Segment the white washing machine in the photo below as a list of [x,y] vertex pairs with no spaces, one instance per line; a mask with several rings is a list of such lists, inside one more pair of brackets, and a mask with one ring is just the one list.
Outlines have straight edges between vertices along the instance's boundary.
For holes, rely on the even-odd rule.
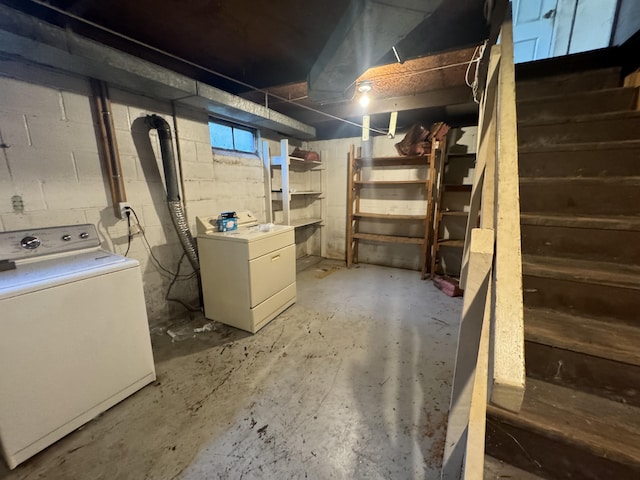
[[0,233],[0,442],[5,461],[11,469],[154,380],[155,372],[140,271],[139,262],[100,249],[97,232],[93,224]]
[[216,217],[197,217],[198,245],[205,317],[254,333],[264,326],[296,301],[296,260],[294,228],[290,226],[278,225],[260,228],[250,212],[238,212],[238,230],[217,232]]

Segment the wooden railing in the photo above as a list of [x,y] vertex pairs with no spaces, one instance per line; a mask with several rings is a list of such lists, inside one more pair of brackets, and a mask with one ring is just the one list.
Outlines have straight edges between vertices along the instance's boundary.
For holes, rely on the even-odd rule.
[[461,278],[461,284],[465,292],[460,328],[442,473],[442,479],[483,479],[486,402],[513,411],[520,411],[525,389],[524,336],[518,173],[517,135],[512,25],[509,19],[502,25],[500,44],[491,46],[486,86],[481,97],[476,168],[468,220]]

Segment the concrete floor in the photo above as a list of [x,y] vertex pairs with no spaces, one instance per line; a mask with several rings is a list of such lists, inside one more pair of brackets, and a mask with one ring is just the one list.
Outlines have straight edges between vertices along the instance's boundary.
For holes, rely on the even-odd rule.
[[[429,282],[421,281],[417,272],[365,265],[346,270],[341,263],[324,261],[298,274],[298,302],[254,336],[216,323],[214,330],[174,344],[165,333],[153,335],[158,380],[10,472],[0,465],[1,479],[258,479],[332,479],[439,479],[461,301],[445,296]],[[205,320],[195,316],[189,326],[201,325]]]

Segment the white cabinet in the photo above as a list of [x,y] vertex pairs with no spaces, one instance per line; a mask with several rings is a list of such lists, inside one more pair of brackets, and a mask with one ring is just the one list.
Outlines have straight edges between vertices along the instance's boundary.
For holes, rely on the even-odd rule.
[[325,195],[326,177],[325,165],[321,156],[320,161],[309,161],[291,155],[292,150],[287,139],[282,139],[280,143],[279,154],[271,156],[268,141],[263,142],[263,157],[265,172],[267,201],[266,210],[268,219],[276,224],[293,226],[296,230],[296,242],[298,246],[298,256],[311,255],[325,256],[325,247],[326,241],[323,235],[323,229],[326,212],[326,199]]
[[295,261],[294,228],[285,226],[274,226],[270,232],[262,232],[257,228],[243,228],[229,232],[212,232],[200,234],[198,238],[205,316],[210,319],[254,333],[296,301],[296,268]]

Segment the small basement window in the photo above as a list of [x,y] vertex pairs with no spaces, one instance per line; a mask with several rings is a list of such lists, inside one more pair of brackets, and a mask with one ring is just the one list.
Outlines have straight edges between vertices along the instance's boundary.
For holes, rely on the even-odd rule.
[[256,140],[256,135],[255,130],[238,125],[217,120],[209,120],[209,127],[211,144],[213,148],[254,154],[257,153]]

